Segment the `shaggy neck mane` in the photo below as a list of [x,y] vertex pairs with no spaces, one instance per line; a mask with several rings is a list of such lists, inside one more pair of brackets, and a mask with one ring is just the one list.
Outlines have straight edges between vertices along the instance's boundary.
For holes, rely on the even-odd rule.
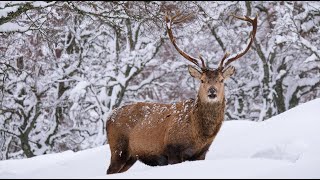
[[197,130],[199,135],[203,136],[206,138],[215,136],[218,132],[222,124],[223,119],[224,120],[225,101],[224,97],[222,102],[217,102],[213,103],[203,102],[200,101],[200,98],[197,98],[195,106],[193,113],[193,119],[198,128]]

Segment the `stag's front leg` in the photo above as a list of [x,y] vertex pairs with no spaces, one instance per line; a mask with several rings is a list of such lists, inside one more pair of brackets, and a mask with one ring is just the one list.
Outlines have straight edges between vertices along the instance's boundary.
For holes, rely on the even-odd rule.
[[191,161],[200,160],[204,160],[208,151],[208,150],[210,146],[211,145],[208,145],[206,146],[199,152],[194,155],[190,158],[187,160]]
[[182,154],[183,150],[184,149],[182,145],[175,145],[169,144],[171,145],[167,145],[167,146],[165,154],[167,155],[168,159],[168,164],[175,164],[183,162],[183,158]]

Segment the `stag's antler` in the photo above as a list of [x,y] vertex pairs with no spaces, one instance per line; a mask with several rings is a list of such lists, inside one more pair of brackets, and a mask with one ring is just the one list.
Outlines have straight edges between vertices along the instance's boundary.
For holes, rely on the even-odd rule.
[[[176,43],[176,40],[173,35],[172,30],[172,25],[180,23],[184,21],[189,18],[192,14],[184,15],[182,13],[178,12],[177,14],[171,17],[170,17],[167,15],[165,16],[166,24],[167,29],[169,37],[172,43],[178,52],[185,58],[203,70],[206,70],[207,68],[205,65],[203,58],[199,54],[199,59],[193,57],[182,50],[180,49]],[[198,62],[200,61],[202,62],[202,66],[201,68]]]
[[[248,45],[244,51],[229,59],[227,59],[229,55],[230,55],[227,51],[224,56],[220,62],[219,66],[218,68],[222,71],[224,67],[228,66],[230,63],[238,59],[244,55],[249,49],[252,44],[256,34],[257,28],[257,16],[253,19],[249,18],[248,16],[240,17],[233,15],[231,15],[238,19],[246,21],[251,23],[253,27],[253,28],[250,34],[250,41]],[[224,61],[227,60],[224,66]]]

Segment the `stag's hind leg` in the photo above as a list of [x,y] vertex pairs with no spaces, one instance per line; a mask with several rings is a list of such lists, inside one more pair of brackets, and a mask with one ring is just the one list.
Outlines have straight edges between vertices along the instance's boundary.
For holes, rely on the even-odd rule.
[[111,157],[111,162],[109,167],[107,171],[107,174],[111,174],[118,173],[126,163],[126,160],[124,160],[121,158],[115,157],[118,155],[114,155],[116,156]]
[[126,163],[119,172],[120,173],[127,171],[131,166],[132,168],[132,166],[137,160],[137,158],[131,157],[126,161]]
[[130,158],[130,156],[128,150],[128,140],[125,136],[121,136],[119,137],[114,139],[110,139],[109,143],[110,147],[111,155],[111,160],[110,165],[107,171],[107,174],[119,173],[120,172],[122,168],[126,166],[127,162]]

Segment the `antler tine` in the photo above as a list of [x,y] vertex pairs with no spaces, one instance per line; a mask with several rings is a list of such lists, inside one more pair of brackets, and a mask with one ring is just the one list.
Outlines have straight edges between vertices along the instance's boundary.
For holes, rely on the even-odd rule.
[[[204,61],[201,56],[200,60],[196,58],[193,57],[182,50],[180,49],[176,43],[176,40],[173,35],[172,30],[172,26],[173,24],[177,24],[182,22],[189,18],[191,14],[185,15],[187,16],[182,15],[182,13],[181,12],[177,12],[177,14],[172,17],[168,18],[170,17],[166,14],[165,18],[166,22],[166,25],[169,38],[172,43],[177,51],[185,58],[203,70],[206,69],[204,62]],[[202,62],[202,68],[200,67],[198,62],[201,60]]]
[[173,16],[171,17],[171,21],[174,22],[174,20],[178,17],[182,15],[183,14],[179,11],[177,11],[177,13]]
[[231,54],[228,52],[226,52],[224,56],[220,62],[218,69],[222,70],[223,68],[224,60]]
[[207,69],[205,64],[204,60],[200,54],[199,55],[199,59],[200,59],[202,63],[202,67],[203,71],[205,69]]
[[194,14],[190,13],[186,15],[182,15],[182,13],[181,13],[177,15],[176,14],[174,21],[173,19],[173,24],[177,24],[181,23],[185,21],[193,15]]
[[227,52],[220,63],[219,67],[222,71],[223,67],[225,67],[229,65],[229,64],[243,56],[243,55],[247,53],[247,52],[250,48],[252,44],[256,34],[257,28],[257,16],[253,19],[249,18],[248,16],[240,17],[236,16],[232,14],[232,16],[236,18],[241,20],[246,21],[252,24],[253,28],[250,34],[250,41],[248,45],[244,51],[240,53],[239,52],[236,56],[229,59],[227,61],[224,66],[223,64],[224,60],[228,57]]

